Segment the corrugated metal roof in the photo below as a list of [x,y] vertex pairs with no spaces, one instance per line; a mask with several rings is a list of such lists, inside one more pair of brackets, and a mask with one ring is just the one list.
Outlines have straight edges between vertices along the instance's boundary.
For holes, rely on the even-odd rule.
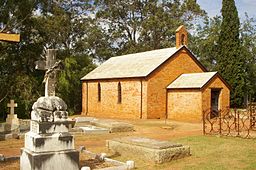
[[184,74],[180,75],[177,79],[168,86],[167,89],[178,89],[195,88],[201,88],[214,77],[217,73],[218,72],[205,72],[203,73],[194,73]]
[[172,48],[168,48],[150,51],[132,54],[125,55],[116,57],[112,57],[82,78],[81,80],[103,79],[116,78],[124,78],[141,77],[145,77],[148,75],[158,67],[176,52],[181,48],[177,49],[174,47]]

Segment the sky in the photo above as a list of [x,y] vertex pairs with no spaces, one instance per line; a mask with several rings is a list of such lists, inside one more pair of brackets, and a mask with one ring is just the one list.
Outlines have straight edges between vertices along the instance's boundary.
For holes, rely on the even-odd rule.
[[[244,18],[245,15],[243,14],[246,12],[248,13],[249,17],[256,17],[256,0],[235,0],[237,9],[238,9],[239,16],[241,19]],[[212,17],[217,15],[221,15],[221,12],[222,0],[197,0],[197,3],[200,4],[201,8],[205,10],[211,18]]]

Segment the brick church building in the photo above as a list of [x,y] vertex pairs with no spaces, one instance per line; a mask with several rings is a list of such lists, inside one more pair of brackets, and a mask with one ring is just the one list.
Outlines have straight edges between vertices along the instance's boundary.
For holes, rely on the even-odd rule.
[[111,58],[86,75],[82,79],[82,114],[89,116],[109,118],[151,119],[166,118],[185,121],[201,121],[203,111],[212,109],[217,110],[229,107],[230,87],[226,81],[216,72],[207,72],[206,68],[201,64],[187,47],[188,40],[187,36],[187,32],[184,26],[180,26],[176,31],[176,47],[161,49],[114,57]]

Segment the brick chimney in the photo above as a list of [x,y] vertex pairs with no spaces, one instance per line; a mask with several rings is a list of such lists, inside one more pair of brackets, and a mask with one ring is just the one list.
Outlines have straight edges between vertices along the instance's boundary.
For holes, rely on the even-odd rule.
[[176,47],[177,49],[184,45],[186,45],[187,47],[188,41],[188,37],[187,35],[188,33],[184,25],[181,25],[181,27],[180,25],[176,31]]

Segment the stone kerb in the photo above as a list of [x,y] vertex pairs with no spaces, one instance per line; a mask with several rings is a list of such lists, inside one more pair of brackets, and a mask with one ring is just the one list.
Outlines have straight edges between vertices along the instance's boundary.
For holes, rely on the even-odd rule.
[[125,137],[123,138],[119,138],[111,140],[108,140],[107,143],[108,148],[122,155],[125,155],[130,154],[138,156],[140,158],[157,163],[162,163],[182,158],[188,156],[190,156],[190,147],[188,146],[184,146],[180,144],[177,144],[166,141],[160,141],[152,139],[135,137]]

